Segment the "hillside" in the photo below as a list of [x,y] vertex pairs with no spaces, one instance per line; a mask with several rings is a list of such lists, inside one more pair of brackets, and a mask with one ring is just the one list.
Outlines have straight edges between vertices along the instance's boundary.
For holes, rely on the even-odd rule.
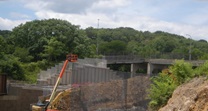
[[[46,69],[61,61],[65,60],[65,55],[72,53],[77,54],[79,58],[94,58],[101,57],[105,55],[136,55],[143,58],[171,59],[198,60],[208,60],[208,44],[206,40],[201,40],[197,41],[192,39],[185,36],[173,34],[161,31],[152,32],[146,31],[140,31],[129,27],[107,28],[98,28],[89,27],[85,29],[81,29],[80,26],[74,25],[69,22],[65,20],[55,19],[47,19],[43,20],[34,20],[18,26],[13,28],[11,31],[4,30],[0,30],[0,73],[6,73],[11,79],[18,80],[26,81],[30,83],[35,83],[37,78],[37,73],[41,70]],[[120,71],[129,71],[129,66],[121,65],[123,66],[116,66],[112,69],[117,69]],[[137,71],[137,73],[144,73],[144,71]]]
[[208,111],[208,80],[204,77],[198,77],[200,78],[195,78],[190,81],[189,82],[184,84],[180,86],[174,91],[172,96],[169,100],[166,106],[165,106],[158,111]]

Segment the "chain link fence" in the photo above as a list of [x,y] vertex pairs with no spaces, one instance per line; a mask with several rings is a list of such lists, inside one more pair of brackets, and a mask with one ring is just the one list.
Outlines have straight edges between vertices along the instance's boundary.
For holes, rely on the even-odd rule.
[[123,79],[108,81],[110,82],[93,83],[89,84],[81,85],[78,87],[72,88],[72,89],[71,93],[60,100],[60,103],[58,107],[62,111],[146,111],[147,109],[147,105],[149,100],[145,97],[147,97],[147,88],[149,87],[150,81],[148,76],[144,75],[137,76],[132,78],[129,78],[129,76],[123,75]]

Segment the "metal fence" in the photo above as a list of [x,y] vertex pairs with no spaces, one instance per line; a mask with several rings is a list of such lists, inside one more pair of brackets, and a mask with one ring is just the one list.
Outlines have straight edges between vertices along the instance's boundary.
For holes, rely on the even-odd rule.
[[[122,60],[125,61],[123,60],[129,61],[133,60],[148,59],[181,59],[188,60],[190,55],[187,53],[188,54],[180,53],[155,53],[153,54],[106,54],[103,58],[107,60],[107,61],[110,60],[118,61]],[[196,60],[197,58],[197,57],[192,55],[192,60]]]

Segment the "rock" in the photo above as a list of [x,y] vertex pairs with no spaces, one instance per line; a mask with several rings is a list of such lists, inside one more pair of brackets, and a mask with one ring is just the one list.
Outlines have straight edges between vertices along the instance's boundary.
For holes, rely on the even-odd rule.
[[97,83],[93,83],[79,87],[74,88],[74,90],[71,90],[71,93],[61,98],[57,104],[57,109],[60,109],[60,111],[87,111],[85,110],[92,111],[97,111],[95,110],[102,111],[107,111],[104,109],[112,109],[112,111],[114,111],[114,109],[122,109],[122,110],[126,108],[130,109],[134,106],[136,107],[135,111],[145,111],[146,108],[147,110],[147,100],[145,99],[146,95],[146,90],[150,83],[149,78],[150,77],[142,76],[138,76],[140,77],[136,77],[125,80],[115,80],[108,82]]
[[161,111],[208,111],[208,80],[204,77],[198,77],[200,78],[195,78],[190,81],[189,82],[184,84],[180,86],[174,91],[172,96],[169,100],[167,104],[167,105],[160,109],[158,110]]

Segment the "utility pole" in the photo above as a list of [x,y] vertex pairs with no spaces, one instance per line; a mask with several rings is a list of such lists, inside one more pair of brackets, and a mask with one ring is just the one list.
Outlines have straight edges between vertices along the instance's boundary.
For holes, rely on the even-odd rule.
[[98,18],[97,28],[97,32],[96,45],[96,52],[98,57],[99,48],[98,44],[98,40],[99,32],[98,34],[99,30],[99,20]]
[[190,40],[189,49],[189,60],[191,60],[192,59],[191,54],[192,50],[191,52],[191,36],[188,34],[185,35],[189,36]]

